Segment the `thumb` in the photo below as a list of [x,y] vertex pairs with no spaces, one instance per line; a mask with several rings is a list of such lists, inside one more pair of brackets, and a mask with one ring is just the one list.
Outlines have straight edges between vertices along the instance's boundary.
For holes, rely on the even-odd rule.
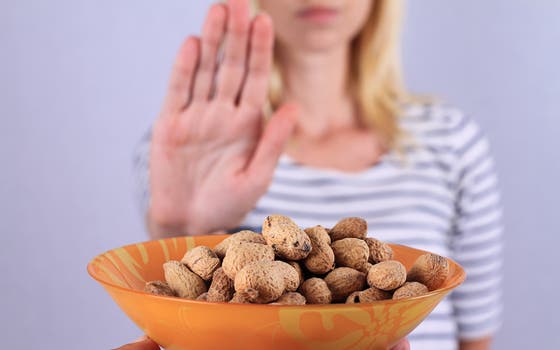
[[393,347],[389,350],[410,350],[410,345],[408,339],[405,338],[400,341]]
[[146,336],[143,336],[134,342],[125,345],[115,349],[113,350],[159,350],[160,348],[158,344],[157,344]]
[[263,178],[267,179],[273,172],[289,138],[293,131],[299,114],[299,107],[295,104],[283,104],[269,120],[261,137],[258,143],[257,148],[248,168],[249,177],[262,181]]

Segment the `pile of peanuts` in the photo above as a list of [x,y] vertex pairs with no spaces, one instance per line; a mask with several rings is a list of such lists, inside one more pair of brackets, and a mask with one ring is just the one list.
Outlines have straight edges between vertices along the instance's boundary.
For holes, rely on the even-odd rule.
[[271,215],[265,219],[261,234],[245,230],[231,235],[213,248],[198,246],[188,251],[181,261],[169,261],[163,264],[165,281],[146,282],[145,291],[155,294],[215,302],[274,304],[293,305],[341,303],[366,303],[387,299],[402,299],[421,295],[440,287],[447,277],[449,270],[448,261],[439,255],[428,253],[420,256],[408,272],[403,264],[393,258],[393,252],[390,246],[376,239],[367,237],[367,224],[364,219],[352,217],[341,219],[332,229],[316,226],[303,230],[287,216]]

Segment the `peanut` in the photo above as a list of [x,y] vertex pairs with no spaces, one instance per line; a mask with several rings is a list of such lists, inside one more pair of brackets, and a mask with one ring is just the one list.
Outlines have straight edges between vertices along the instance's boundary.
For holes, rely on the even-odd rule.
[[359,271],[365,273],[367,276],[367,272],[368,273],[370,268],[375,265],[368,262],[360,269],[359,270]]
[[194,273],[189,270],[188,267],[177,261],[169,261],[163,264],[165,279],[170,287],[179,297],[189,299],[196,299],[198,296],[207,291],[207,288],[204,280]]
[[380,300],[391,299],[391,293],[382,290],[374,287],[371,287],[365,290],[355,292],[350,294],[346,300],[346,303],[368,303]]
[[240,242],[235,244],[230,245],[223,260],[222,265],[223,270],[227,276],[232,279],[235,279],[236,273],[242,269],[246,265],[250,263],[263,260],[268,261],[274,260],[274,251],[270,246],[258,243],[244,242]]
[[201,301],[208,301],[208,292],[204,292],[206,293],[203,293],[196,298],[196,300]]
[[300,276],[295,268],[289,264],[285,262],[281,261],[274,261],[275,267],[281,270],[281,272],[284,278],[286,287],[286,291],[293,292],[297,290],[299,286],[300,282]]
[[389,245],[374,238],[369,238],[365,238],[365,242],[366,242],[369,248],[369,263],[375,264],[383,261],[392,260],[393,258],[393,251]]
[[355,238],[362,239],[366,238],[367,232],[367,222],[361,218],[353,217],[348,217],[350,218],[345,218],[339,221],[334,227],[330,229],[330,237],[333,242],[345,238]]
[[279,299],[274,302],[269,304],[278,305],[304,305],[306,304],[306,300],[304,296],[299,293],[295,292],[288,292],[283,294]]
[[256,299],[258,295],[257,291],[249,288],[249,289],[244,290],[239,292],[235,292],[232,299],[228,302],[233,303],[253,303]]
[[226,302],[232,299],[234,292],[234,283],[232,279],[227,276],[221,267],[216,269],[213,275],[211,284],[208,290],[208,295],[207,300],[213,302]]
[[419,282],[423,284],[431,291],[435,290],[441,286],[447,278],[449,271],[449,265],[447,259],[436,254],[430,253],[426,253],[417,258],[417,259],[409,271],[407,280]]
[[283,273],[283,269],[277,265],[275,261],[258,261],[249,264],[242,268],[236,275],[234,281],[235,292],[242,293],[250,290],[254,290],[258,293],[252,302],[259,303],[268,303],[277,300],[283,294],[286,289],[286,280]]
[[298,289],[304,281],[304,276],[303,271],[298,261],[287,261],[287,263],[295,269],[298,275]]
[[403,285],[406,280],[406,269],[403,264],[395,260],[381,262],[372,266],[369,270],[367,276],[368,283],[371,287],[375,287],[387,291],[393,290]]
[[343,266],[352,268],[356,270],[363,270],[367,266],[369,255],[369,248],[365,241],[357,238],[343,238],[332,243],[331,246],[334,253],[336,266],[343,267]]
[[300,291],[306,299],[307,303],[312,304],[330,304],[332,300],[332,294],[326,282],[322,279],[315,277],[313,277],[303,282],[302,286],[300,287]]
[[188,266],[191,271],[195,273],[199,276],[206,281],[209,281],[212,277],[213,272],[220,266],[221,261],[211,249],[207,247],[203,246],[197,246],[187,252],[181,261],[184,264]]
[[335,256],[333,250],[330,245],[330,238],[326,230],[320,226],[316,226],[314,227],[305,229],[305,233],[309,236],[312,248],[310,253],[303,261],[306,268],[311,272],[317,274],[324,274],[334,269],[335,263]]
[[265,219],[262,230],[262,234],[268,245],[272,247],[277,256],[289,260],[300,260],[305,258],[311,252],[311,243],[310,239],[305,232],[298,227],[290,218],[280,215],[270,215]]
[[266,244],[266,242],[261,234],[248,230],[243,230],[238,232],[231,235],[218,244],[213,249],[215,253],[220,259],[224,258],[228,248],[233,244],[241,242],[248,242],[255,243]]
[[152,294],[167,296],[176,296],[176,293],[169,287],[168,283],[161,281],[152,281],[146,283],[144,290],[145,291]]
[[332,294],[332,300],[335,302],[341,302],[346,300],[346,299],[351,293],[362,290],[366,284],[365,274],[354,269],[346,267],[338,267],[329,273],[324,279],[328,286]]
[[392,299],[396,300],[400,299],[413,297],[422,295],[428,293],[428,288],[424,285],[418,282],[406,282],[405,284],[396,290],[393,294]]

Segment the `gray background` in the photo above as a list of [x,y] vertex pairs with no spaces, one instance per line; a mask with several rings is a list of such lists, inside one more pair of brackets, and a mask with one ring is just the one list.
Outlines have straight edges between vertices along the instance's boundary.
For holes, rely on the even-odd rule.
[[[0,308],[1,345],[5,348],[32,349],[107,349],[139,336],[139,331],[121,312],[103,290],[86,275],[86,262],[96,254],[116,246],[147,239],[132,195],[131,150],[158,111],[172,59],[183,35],[198,32],[208,1],[155,1],[139,0],[58,1],[4,0],[0,4],[0,156],[3,164],[0,173],[0,265],[2,270]],[[560,287],[554,262],[559,241],[557,219],[560,171],[559,162],[553,157],[559,146],[560,117],[557,106],[560,95],[560,20],[560,0],[527,1],[517,0],[462,1],[424,0],[410,2],[404,49],[407,80],[414,91],[434,93],[459,106],[479,120],[489,134],[498,163],[506,210],[506,320],[496,342],[496,349],[558,348],[560,344],[557,291]]]

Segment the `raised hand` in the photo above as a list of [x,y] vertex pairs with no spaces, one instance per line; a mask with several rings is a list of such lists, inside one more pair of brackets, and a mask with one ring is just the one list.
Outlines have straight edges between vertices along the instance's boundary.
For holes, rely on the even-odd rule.
[[[297,115],[297,106],[284,104],[265,124],[262,112],[266,101],[272,56],[273,30],[270,18],[263,13],[250,20],[248,0],[229,0],[227,4],[216,4],[211,7],[203,26],[201,38],[189,37],[181,47],[172,71],[168,90],[161,113],[154,126],[150,154],[150,181],[151,201],[148,215],[150,230],[153,236],[188,234],[203,234],[235,227],[252,208],[268,187],[279,157],[293,129]],[[223,60],[218,63],[217,58],[220,45],[224,41]]]

